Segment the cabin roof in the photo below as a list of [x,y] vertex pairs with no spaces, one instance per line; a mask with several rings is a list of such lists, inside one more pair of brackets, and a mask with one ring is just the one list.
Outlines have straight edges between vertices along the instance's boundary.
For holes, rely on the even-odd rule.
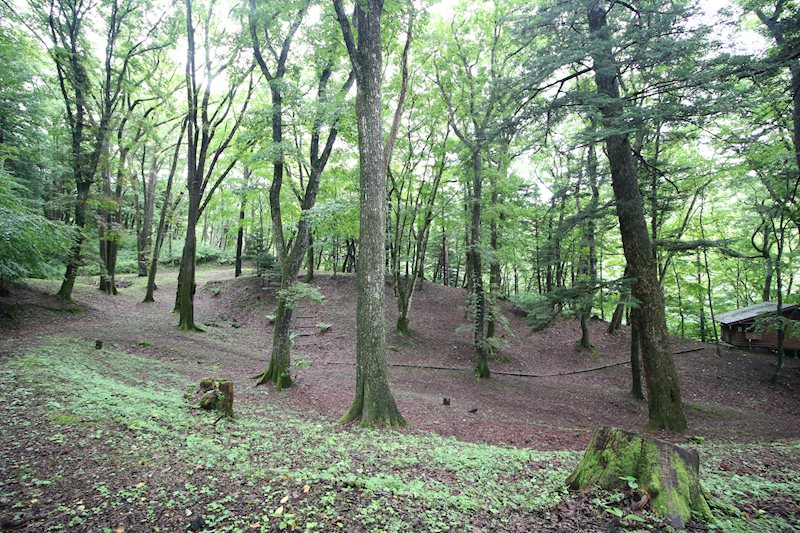
[[[715,317],[717,322],[728,325],[750,320],[767,313],[774,313],[777,308],[777,303],[773,302],[762,302],[756,304],[720,314]],[[783,305],[783,311],[792,310],[798,307],[797,305]]]

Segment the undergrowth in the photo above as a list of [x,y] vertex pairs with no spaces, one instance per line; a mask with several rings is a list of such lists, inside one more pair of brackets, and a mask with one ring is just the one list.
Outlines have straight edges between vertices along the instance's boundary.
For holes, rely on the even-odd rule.
[[[89,493],[78,503],[60,503],[65,525],[88,527],[104,522],[100,518],[133,512],[154,531],[172,529],[162,524],[187,523],[201,515],[207,526],[219,531],[252,530],[337,530],[356,523],[366,530],[412,530],[439,531],[471,529],[478,522],[485,529],[498,530],[541,520],[567,496],[563,482],[580,457],[579,451],[547,452],[461,442],[451,438],[345,427],[268,406],[254,408],[237,404],[237,421],[212,425],[214,416],[192,408],[183,395],[190,384],[174,364],[112,350],[96,350],[88,339],[57,337],[21,356],[3,360],[0,376],[3,386],[1,416],[9,416],[13,424],[26,425],[26,413],[40,414],[51,422],[33,436],[65,449],[85,439],[97,444],[94,461],[117,463],[124,475],[106,479],[102,472],[85,476]],[[800,444],[721,445],[701,443],[704,485],[715,498],[711,503],[719,529],[745,531],[798,527],[797,513],[787,516],[765,510],[766,503],[798,494],[797,471],[777,471],[759,463],[744,474],[732,474],[719,468],[733,456],[756,457],[766,451],[797,456]],[[24,461],[14,474],[35,500],[51,484],[65,483],[73,474],[66,463],[46,476]],[[27,504],[21,500],[7,503],[21,512]],[[618,502],[607,494],[597,501]],[[636,521],[630,527],[655,527]],[[597,512],[608,518],[602,505],[596,505]]]

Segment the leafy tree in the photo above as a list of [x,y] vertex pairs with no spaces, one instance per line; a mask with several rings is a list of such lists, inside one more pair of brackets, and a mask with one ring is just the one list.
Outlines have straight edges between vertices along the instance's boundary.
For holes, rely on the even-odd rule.
[[[194,310],[195,274],[197,243],[196,230],[198,222],[213,194],[233,168],[237,159],[223,161],[222,157],[233,141],[248,107],[253,88],[253,81],[250,75],[252,68],[248,63],[238,64],[239,53],[225,57],[220,54],[212,55],[212,50],[217,52],[234,45],[236,40],[225,43],[225,34],[213,17],[215,7],[213,3],[206,7],[199,18],[202,38],[201,44],[202,55],[198,59],[195,18],[193,14],[193,0],[186,0],[185,5],[187,36],[186,88],[188,109],[186,118],[187,150],[187,217],[186,236],[182,255],[176,304],[180,314],[179,328],[189,331],[198,329],[194,322]],[[212,93],[212,81],[223,73],[227,74],[227,89],[220,94]],[[249,77],[247,88],[242,88]],[[245,93],[240,102],[237,97]]]
[[[327,38],[323,41],[314,43],[317,54],[323,58],[315,73],[317,94],[311,127],[307,162],[300,159],[301,153],[297,153],[300,182],[293,187],[301,206],[294,238],[287,241],[284,229],[281,200],[281,191],[287,163],[284,156],[284,121],[283,102],[289,54],[294,36],[308,7],[308,2],[288,6],[288,29],[278,49],[270,42],[268,49],[275,51],[271,67],[262,55],[259,33],[259,17],[254,0],[250,0],[249,25],[254,55],[263,75],[270,85],[272,138],[271,150],[273,169],[273,177],[270,189],[270,209],[274,238],[281,265],[281,289],[285,294],[295,282],[309,243],[309,214],[315,205],[322,174],[332,153],[339,130],[339,104],[355,81],[352,70],[331,97],[328,87],[338,62],[338,42]],[[279,297],[276,311],[272,350],[269,366],[258,378],[259,385],[273,380],[278,390],[291,386],[290,365],[290,330],[293,308],[285,299]],[[282,25],[272,12],[270,20],[264,22],[264,38],[269,40],[275,29]],[[296,135],[297,152],[301,152],[299,136]],[[321,35],[329,37],[330,32],[320,31]]]
[[8,296],[11,282],[25,277],[47,277],[53,267],[52,261],[66,257],[70,247],[70,230],[61,223],[51,221],[36,212],[35,208],[19,198],[28,194],[14,177],[5,170],[5,157],[0,151],[0,296]]

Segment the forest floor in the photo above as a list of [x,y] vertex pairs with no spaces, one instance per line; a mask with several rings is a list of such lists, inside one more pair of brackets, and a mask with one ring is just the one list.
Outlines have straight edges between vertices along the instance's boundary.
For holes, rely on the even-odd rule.
[[[182,333],[172,312],[175,271],[161,272],[156,304],[142,304],[144,279],[121,275],[130,285],[113,298],[98,291],[94,279],[79,278],[72,305],[53,299],[57,283],[31,280],[0,301],[0,411],[3,445],[0,449],[0,530],[181,531],[191,527],[217,531],[337,530],[436,531],[588,531],[666,529],[666,525],[645,511],[631,512],[626,493],[567,494],[563,481],[577,463],[593,429],[605,425],[641,431],[647,420],[646,405],[629,397],[629,365],[570,375],[555,375],[627,360],[628,330],[609,336],[602,321],[591,322],[593,351],[578,348],[578,323],[564,318],[533,335],[509,303],[502,303],[508,322],[501,356],[490,363],[491,370],[535,374],[540,377],[495,376],[479,382],[472,373],[473,357],[465,315],[465,293],[461,289],[425,284],[413,299],[410,337],[389,333],[389,364],[389,375],[394,396],[410,427],[397,431],[367,430],[335,423],[351,402],[354,388],[355,280],[351,275],[319,275],[314,283],[326,297],[322,304],[300,303],[295,313],[293,368],[296,386],[280,393],[269,387],[254,388],[252,378],[267,365],[272,329],[268,317],[275,307],[275,292],[253,276],[232,279],[230,269],[200,269],[195,316],[204,333]],[[718,523],[689,525],[692,529],[767,531],[800,528],[800,363],[790,358],[778,386],[768,384],[775,358],[769,354],[723,349],[719,358],[713,346],[675,339],[673,343],[690,429],[683,435],[656,435],[701,451],[701,476]],[[237,421],[214,423],[216,416],[194,409],[184,396],[204,376],[223,377],[235,381]],[[396,316],[391,288],[387,286],[387,319],[390,330]]]

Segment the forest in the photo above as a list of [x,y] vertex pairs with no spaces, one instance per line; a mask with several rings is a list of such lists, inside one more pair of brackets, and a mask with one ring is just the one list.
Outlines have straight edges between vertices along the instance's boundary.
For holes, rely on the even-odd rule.
[[565,531],[674,530],[774,531],[800,528],[800,3],[795,0],[181,0],[0,0],[0,415],[4,445],[0,450],[0,531]]

